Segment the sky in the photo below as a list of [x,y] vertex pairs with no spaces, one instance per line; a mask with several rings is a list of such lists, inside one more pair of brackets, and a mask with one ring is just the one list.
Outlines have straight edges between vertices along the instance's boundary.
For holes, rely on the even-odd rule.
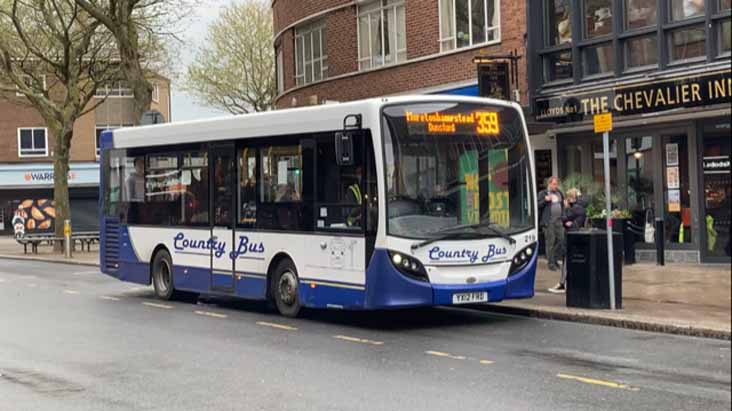
[[[187,66],[193,59],[195,48],[204,45],[208,25],[214,21],[222,8],[235,0],[202,0],[194,9],[189,26],[180,35],[185,43],[181,49],[180,60],[178,68],[181,78]],[[171,102],[172,122],[200,119],[228,115],[228,113],[204,106],[196,103],[193,98],[181,89],[180,80],[173,80],[171,93],[172,97]]]

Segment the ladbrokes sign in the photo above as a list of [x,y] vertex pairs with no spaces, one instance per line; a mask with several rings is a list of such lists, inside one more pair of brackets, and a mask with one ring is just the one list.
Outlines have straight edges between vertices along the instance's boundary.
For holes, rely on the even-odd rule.
[[636,85],[622,86],[588,93],[536,99],[537,120],[558,122],[579,121],[592,118],[595,114],[613,112],[615,116],[621,116],[662,111],[684,107],[695,107],[732,102],[732,78],[730,70],[690,77],[684,77],[657,82],[647,82]]

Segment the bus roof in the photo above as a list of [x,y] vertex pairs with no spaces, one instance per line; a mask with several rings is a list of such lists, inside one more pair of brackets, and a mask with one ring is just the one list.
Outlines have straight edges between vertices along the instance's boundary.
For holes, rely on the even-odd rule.
[[500,100],[472,97],[444,95],[419,95],[376,98],[351,102],[321,105],[215,118],[118,129],[113,131],[113,148],[126,148],[195,143],[214,141],[330,131],[342,129],[344,118],[350,114],[362,114],[364,128],[377,127],[379,119],[373,118],[382,106],[390,104],[438,101],[473,102],[511,107],[521,111],[520,106],[514,103]]

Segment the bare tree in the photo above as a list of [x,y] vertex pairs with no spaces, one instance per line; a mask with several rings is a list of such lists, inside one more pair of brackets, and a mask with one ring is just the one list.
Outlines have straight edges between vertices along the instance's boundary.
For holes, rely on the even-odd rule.
[[188,68],[185,80],[185,88],[201,103],[237,114],[268,110],[272,107],[276,94],[274,50],[272,44],[273,33],[271,8],[268,2],[260,0],[247,0],[225,8],[210,28],[204,46],[199,48],[194,61]]
[[73,0],[82,8],[110,31],[116,41],[121,64],[121,71],[133,92],[135,117],[139,120],[144,112],[149,109],[153,87],[149,78],[158,72],[159,67],[151,69],[147,64],[159,63],[165,53],[165,46],[162,40],[164,36],[175,37],[175,27],[190,11],[189,0]]
[[[70,218],[68,183],[69,155],[75,121],[82,116],[95,108],[93,101],[97,87],[115,75],[117,64],[114,50],[110,50],[111,36],[99,23],[82,10],[71,0],[0,0],[0,96],[15,96],[16,91],[24,96],[27,103],[36,109],[44,120],[53,140],[54,186],[54,195],[57,223]],[[56,223],[56,235],[62,236],[63,224]]]

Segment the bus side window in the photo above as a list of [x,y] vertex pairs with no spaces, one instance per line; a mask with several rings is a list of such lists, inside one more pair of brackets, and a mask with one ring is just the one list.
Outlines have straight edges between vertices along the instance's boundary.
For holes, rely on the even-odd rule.
[[180,184],[182,206],[181,210],[182,224],[207,225],[209,222],[209,184],[208,161],[208,153],[204,150],[195,150],[197,151],[184,152],[182,156],[182,164]]
[[252,148],[244,148],[239,151],[238,162],[239,160],[239,211],[238,218],[239,224],[249,228],[255,227],[257,219],[256,178],[256,166],[257,156],[256,149]]

